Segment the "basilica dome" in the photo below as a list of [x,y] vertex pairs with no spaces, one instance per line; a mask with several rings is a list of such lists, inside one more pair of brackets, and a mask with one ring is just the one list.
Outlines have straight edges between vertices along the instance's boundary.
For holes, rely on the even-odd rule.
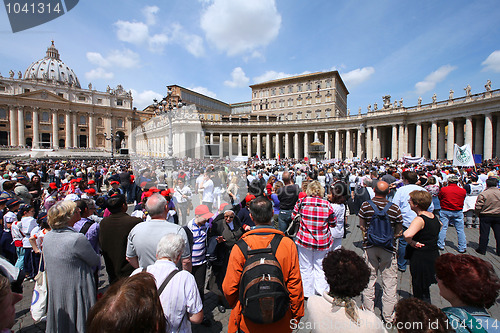
[[28,80],[41,81],[49,83],[53,83],[63,85],[67,85],[81,88],[79,81],[73,70],[60,60],[59,52],[54,45],[54,41],[52,41],[52,45],[48,47],[45,57],[31,64],[26,70],[24,74],[24,80]]

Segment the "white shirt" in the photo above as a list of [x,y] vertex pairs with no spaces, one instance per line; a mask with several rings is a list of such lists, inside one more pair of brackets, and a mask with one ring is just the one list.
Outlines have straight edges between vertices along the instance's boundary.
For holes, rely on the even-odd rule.
[[213,202],[214,200],[214,194],[213,196],[214,188],[214,184],[212,180],[210,178],[203,183],[203,194],[202,201],[205,202]]
[[[198,313],[204,308],[201,299],[193,274],[183,270],[176,274],[170,281],[160,295],[160,300],[165,315],[167,319],[167,332],[191,332],[191,325],[188,319],[188,315]],[[159,288],[166,278],[176,267],[172,261],[165,259],[159,259],[154,264],[147,267],[146,271],[155,277],[157,289]],[[142,272],[143,268],[137,268],[131,275]]]

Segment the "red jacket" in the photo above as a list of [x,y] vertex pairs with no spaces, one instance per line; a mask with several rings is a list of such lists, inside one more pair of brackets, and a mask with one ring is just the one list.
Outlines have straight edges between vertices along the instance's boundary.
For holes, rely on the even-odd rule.
[[439,191],[438,197],[440,201],[441,209],[449,211],[460,211],[463,209],[464,201],[466,197],[466,190],[451,182],[448,186],[441,188],[440,193]]
[[[257,332],[262,333],[272,333],[291,332],[290,321],[292,319],[300,320],[304,315],[304,297],[297,250],[293,241],[288,238],[284,237],[281,241],[275,255],[282,268],[284,277],[284,281],[290,294],[290,309],[284,317],[279,321],[268,325],[257,324],[245,319],[241,312],[241,307],[239,299],[239,286],[245,260],[243,254],[238,246],[234,246],[231,252],[226,275],[222,285],[224,294],[232,309],[229,320],[228,327],[228,332],[237,332],[238,328],[247,333]],[[283,235],[282,232],[272,228],[258,228],[244,234],[242,238],[252,249],[264,248],[268,246],[274,236],[273,233],[279,233]],[[268,235],[255,235],[255,233],[272,233]]]

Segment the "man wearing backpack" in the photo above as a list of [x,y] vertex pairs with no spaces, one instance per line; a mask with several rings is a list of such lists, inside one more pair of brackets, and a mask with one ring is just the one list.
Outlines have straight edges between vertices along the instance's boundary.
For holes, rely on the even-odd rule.
[[[258,197],[250,203],[250,216],[256,225],[254,229],[243,235],[231,252],[225,278],[222,287],[226,298],[232,308],[228,326],[228,332],[257,332],[261,333],[270,332],[291,332],[290,321],[294,318],[297,322],[304,316],[304,298],[297,250],[295,244],[281,232],[271,226],[273,214],[272,203],[266,197]],[[271,292],[274,296],[268,296]]]
[[363,242],[364,254],[364,258],[371,271],[370,281],[367,287],[362,293],[363,307],[368,310],[374,311],[375,297],[375,283],[377,279],[377,273],[380,272],[382,279],[383,296],[382,297],[382,315],[385,322],[391,324],[394,320],[394,309],[397,302],[397,263],[396,256],[395,239],[401,235],[402,229],[402,217],[401,212],[398,206],[388,201],[386,197],[389,192],[389,186],[387,182],[383,181],[378,181],[374,189],[375,195],[373,199],[363,203],[358,214],[360,221],[360,228],[363,232],[364,237]]

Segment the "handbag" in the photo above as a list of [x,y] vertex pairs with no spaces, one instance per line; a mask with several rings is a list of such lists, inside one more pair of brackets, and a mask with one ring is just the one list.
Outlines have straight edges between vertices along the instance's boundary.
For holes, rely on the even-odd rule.
[[301,211],[302,205],[302,201],[299,205],[298,213],[296,215],[292,220],[285,232],[285,235],[290,238],[295,238],[298,232],[300,225],[302,221]]
[[43,259],[43,250],[40,260],[39,270],[38,274],[34,277],[35,283],[30,310],[32,318],[35,322],[39,322],[46,316],[47,310],[48,289],[47,282],[47,277],[46,270],[42,271],[40,270]]

